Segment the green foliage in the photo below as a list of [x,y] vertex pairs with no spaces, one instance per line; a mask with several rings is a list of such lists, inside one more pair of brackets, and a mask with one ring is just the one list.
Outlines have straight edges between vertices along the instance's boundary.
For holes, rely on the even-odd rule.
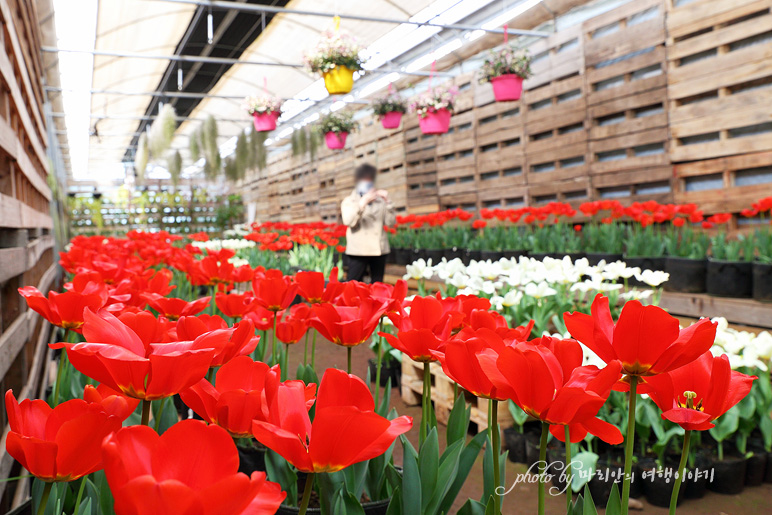
[[339,133],[350,133],[357,129],[358,125],[353,119],[353,115],[345,112],[331,112],[320,119],[317,125],[319,131],[323,134],[330,132]]
[[744,235],[739,235],[735,238],[731,239],[727,237],[727,234],[723,232],[711,238],[711,250],[712,258],[718,260],[736,262],[742,261],[747,262],[753,261],[755,249],[756,241],[753,237],[748,237]]
[[235,223],[239,223],[242,219],[244,212],[244,206],[240,196],[232,194],[228,196],[225,200],[219,203],[216,210],[216,226],[222,231],[229,227],[232,227]]
[[372,106],[374,115],[381,117],[390,112],[395,112],[406,113],[408,106],[407,101],[400,96],[398,92],[390,92],[390,93],[373,101]]
[[480,71],[480,83],[488,82],[493,78],[504,75],[516,75],[524,79],[526,79],[531,76],[531,71],[530,66],[532,58],[526,49],[521,49],[514,46],[506,46],[497,51],[491,51],[489,56],[485,60]]
[[681,227],[671,227],[665,238],[667,253],[670,256],[691,259],[706,259],[710,243],[710,239],[704,232],[695,230],[692,226],[685,225]]
[[648,258],[655,257],[660,257],[665,255],[665,241],[661,232],[656,229],[654,225],[649,225],[645,226],[636,223],[629,226],[626,231],[624,238],[625,255],[629,257],[644,257]]
[[623,254],[624,249],[624,242],[625,230],[624,226],[615,221],[607,223],[592,223],[584,225],[582,231],[582,237],[585,251],[587,252]]
[[336,255],[334,247],[326,247],[323,249],[319,249],[313,245],[297,245],[289,251],[289,262],[290,266],[298,268],[302,270],[323,272],[326,278],[329,275],[333,267],[337,266],[341,275],[342,273],[342,263],[340,259],[336,262],[335,259]]

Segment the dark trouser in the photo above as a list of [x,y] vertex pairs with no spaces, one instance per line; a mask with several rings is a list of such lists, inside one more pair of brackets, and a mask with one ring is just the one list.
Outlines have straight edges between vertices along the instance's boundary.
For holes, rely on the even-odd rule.
[[384,273],[387,255],[375,256],[356,256],[350,255],[348,258],[348,267],[347,280],[351,280],[362,281],[368,268],[370,273],[371,282],[382,282],[384,277]]

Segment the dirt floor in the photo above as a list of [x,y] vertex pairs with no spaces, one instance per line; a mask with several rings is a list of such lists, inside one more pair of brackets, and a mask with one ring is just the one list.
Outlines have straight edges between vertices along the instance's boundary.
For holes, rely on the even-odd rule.
[[[741,495],[731,496],[709,493],[703,499],[686,501],[677,509],[680,515],[710,514],[717,515],[772,514],[772,484],[765,484],[759,487],[746,488]],[[505,498],[503,513],[509,515],[531,515],[536,512],[537,484],[520,484]],[[331,344],[318,337],[316,367],[321,376],[322,371],[331,367],[346,369],[346,350],[342,347]],[[479,499],[482,493],[482,454],[481,454],[454,506],[454,513],[469,498]],[[414,417],[416,424],[408,435],[413,445],[418,446],[418,434],[417,423],[420,418],[420,406],[406,406],[402,401],[399,390],[399,388],[392,389],[392,405],[400,415],[408,415]],[[353,372],[361,377],[366,377],[367,362],[373,355],[369,348],[362,346],[353,350]],[[565,514],[565,495],[554,497],[547,495],[547,514]],[[302,361],[303,347],[302,342],[290,349],[290,370],[295,369],[298,363]],[[517,474],[526,472],[526,465],[508,462],[506,475],[509,480],[514,480]],[[643,513],[654,515],[666,514],[668,510],[650,505],[642,498]],[[398,448],[394,451],[395,461],[401,461],[401,447],[398,443]],[[444,432],[440,431],[441,441]]]

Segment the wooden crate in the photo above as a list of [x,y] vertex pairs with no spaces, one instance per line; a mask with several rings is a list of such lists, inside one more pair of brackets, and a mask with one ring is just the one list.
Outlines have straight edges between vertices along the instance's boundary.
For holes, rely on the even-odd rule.
[[589,200],[591,196],[590,181],[588,177],[584,176],[576,176],[576,177],[551,183],[529,184],[528,189],[528,203],[531,205],[542,205],[553,201],[566,202],[573,204],[577,204]]
[[674,201],[680,203],[695,202],[708,213],[723,212],[738,212],[764,196],[764,191],[769,192],[772,187],[772,151],[754,153],[679,164],[674,166],[675,176],[675,188]]
[[[438,423],[446,424],[455,401],[455,383],[444,372],[439,364],[435,362],[430,364],[430,369],[432,389],[432,401]],[[401,393],[403,402],[408,405],[421,405],[423,392],[424,368],[423,363],[417,363],[404,356],[402,363]],[[464,395],[465,402],[471,405],[470,421],[477,425],[477,431],[485,430],[488,426],[488,399],[478,398],[459,387],[458,392]],[[501,429],[512,426],[513,421],[511,415],[507,409],[498,409],[498,422]]]
[[584,43],[581,34],[581,26],[577,24],[555,33],[545,38],[538,39],[527,48],[532,56],[532,63],[531,67],[533,74],[524,84],[525,91],[530,91],[563,79],[581,74],[583,69],[584,55],[583,47]]
[[673,162],[679,162],[772,150],[772,120],[769,115],[772,99],[772,48],[772,12],[769,0],[701,0],[671,9],[667,22],[669,36],[668,57],[669,64],[668,87],[672,141],[671,155]]

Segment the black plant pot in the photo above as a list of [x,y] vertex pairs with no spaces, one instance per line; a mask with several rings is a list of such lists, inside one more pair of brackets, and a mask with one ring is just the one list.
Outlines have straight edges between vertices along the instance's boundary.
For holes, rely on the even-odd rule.
[[526,463],[526,445],[527,435],[524,433],[520,433],[516,428],[513,427],[504,429],[503,433],[504,443],[508,452],[509,460],[515,463]]
[[[387,366],[386,363],[382,362],[381,367],[380,386],[386,386],[388,379],[391,378],[391,384],[393,388],[400,384],[401,376],[401,366],[398,362],[395,366]],[[375,381],[377,369],[377,360],[374,358],[368,360],[370,375],[372,381]]]
[[[593,500],[596,506],[606,506],[612,490],[614,483],[617,483],[617,487],[621,493],[622,487],[622,479],[623,471],[623,464],[617,463],[611,463],[605,460],[598,460],[594,473],[588,484]],[[635,483],[635,480],[631,485]]]
[[665,264],[665,270],[670,276],[668,281],[664,283],[664,289],[668,291],[686,293],[704,293],[706,287],[707,259],[692,259],[676,257],[667,257]]
[[[640,481],[647,500],[650,504],[660,507],[669,507],[672,493],[675,483],[675,476],[677,471],[677,467],[666,466],[662,469],[658,469],[655,462],[650,458],[639,463],[638,469],[640,477],[635,478]],[[683,485],[679,492],[677,503],[678,504],[685,498],[685,488]]]
[[735,495],[741,493],[744,489],[747,466],[747,459],[744,457],[728,457],[721,461],[714,459],[711,465],[714,471],[712,481],[708,483],[708,488],[713,492],[730,495]]
[[757,262],[753,264],[752,272],[753,278],[753,299],[760,301],[772,301],[772,264],[769,264]]
[[503,257],[507,259],[518,259],[523,256],[528,256],[528,250],[524,250],[520,249],[522,250],[504,250],[503,253]]
[[448,261],[458,258],[462,258],[463,251],[457,247],[453,247],[451,248],[443,249],[444,255]]
[[237,446],[239,457],[239,467],[238,471],[249,475],[253,472],[257,471],[264,472],[266,471],[265,459],[266,449],[265,447],[245,447]]
[[468,249],[464,251],[462,251],[462,256],[461,257],[463,262],[467,265],[471,263],[471,261],[481,261],[481,251]]
[[426,260],[428,257],[425,249],[412,249],[408,264],[412,263],[418,260],[418,259],[422,259]]
[[768,452],[767,455],[766,469],[765,471],[764,482],[767,483],[772,483],[772,452]]
[[754,449],[752,455],[747,459],[745,483],[745,486],[752,487],[761,485],[764,482],[767,465],[768,457],[766,452],[760,450],[758,451]]
[[503,257],[503,253],[500,251],[481,250],[480,255],[481,259],[485,261],[489,260],[494,262],[497,261]]
[[[386,515],[391,498],[375,501],[370,501],[362,503],[362,507],[366,515]],[[285,505],[281,505],[276,513],[278,515],[295,515],[299,514],[299,508]],[[298,493],[303,492],[307,476],[305,473],[298,473]],[[321,508],[308,508],[306,512],[308,514],[321,514]]]
[[[631,257],[623,256],[623,260],[628,267],[639,267],[641,270],[664,271],[666,267],[666,259],[664,256],[658,257]],[[627,280],[630,286],[645,286],[642,282],[637,280],[634,276]]]
[[526,464],[529,468],[539,461],[540,447],[539,440],[526,437],[525,444]]
[[695,471],[688,475],[690,471],[687,471],[687,475],[684,479],[684,486],[682,487],[684,491],[684,497],[687,499],[699,499],[703,497],[707,491],[709,477],[708,478],[711,462],[704,454],[698,452],[695,462]]
[[552,476],[551,479],[552,484],[559,492],[563,492],[568,488],[565,461],[565,452],[564,448],[555,447],[551,448],[548,447],[547,456],[548,467],[546,473]]
[[737,262],[716,260],[710,259],[707,265],[707,274],[706,285],[707,293],[718,296],[729,297],[746,298],[751,296],[753,291],[752,268],[752,262]]
[[589,253],[589,251],[586,255],[590,265],[595,266],[601,261],[606,261],[604,262],[609,263],[622,260],[622,254],[612,253]]
[[[386,263],[389,264],[396,264],[396,249],[392,248],[391,248],[390,252],[386,255]],[[336,261],[337,263],[337,258]]]
[[542,261],[547,257],[553,258],[557,258],[559,256],[555,253],[535,253],[531,252],[528,256],[538,261]]
[[432,263],[435,264],[439,263],[445,255],[445,251],[442,249],[429,249],[425,251],[427,260],[431,259]]

